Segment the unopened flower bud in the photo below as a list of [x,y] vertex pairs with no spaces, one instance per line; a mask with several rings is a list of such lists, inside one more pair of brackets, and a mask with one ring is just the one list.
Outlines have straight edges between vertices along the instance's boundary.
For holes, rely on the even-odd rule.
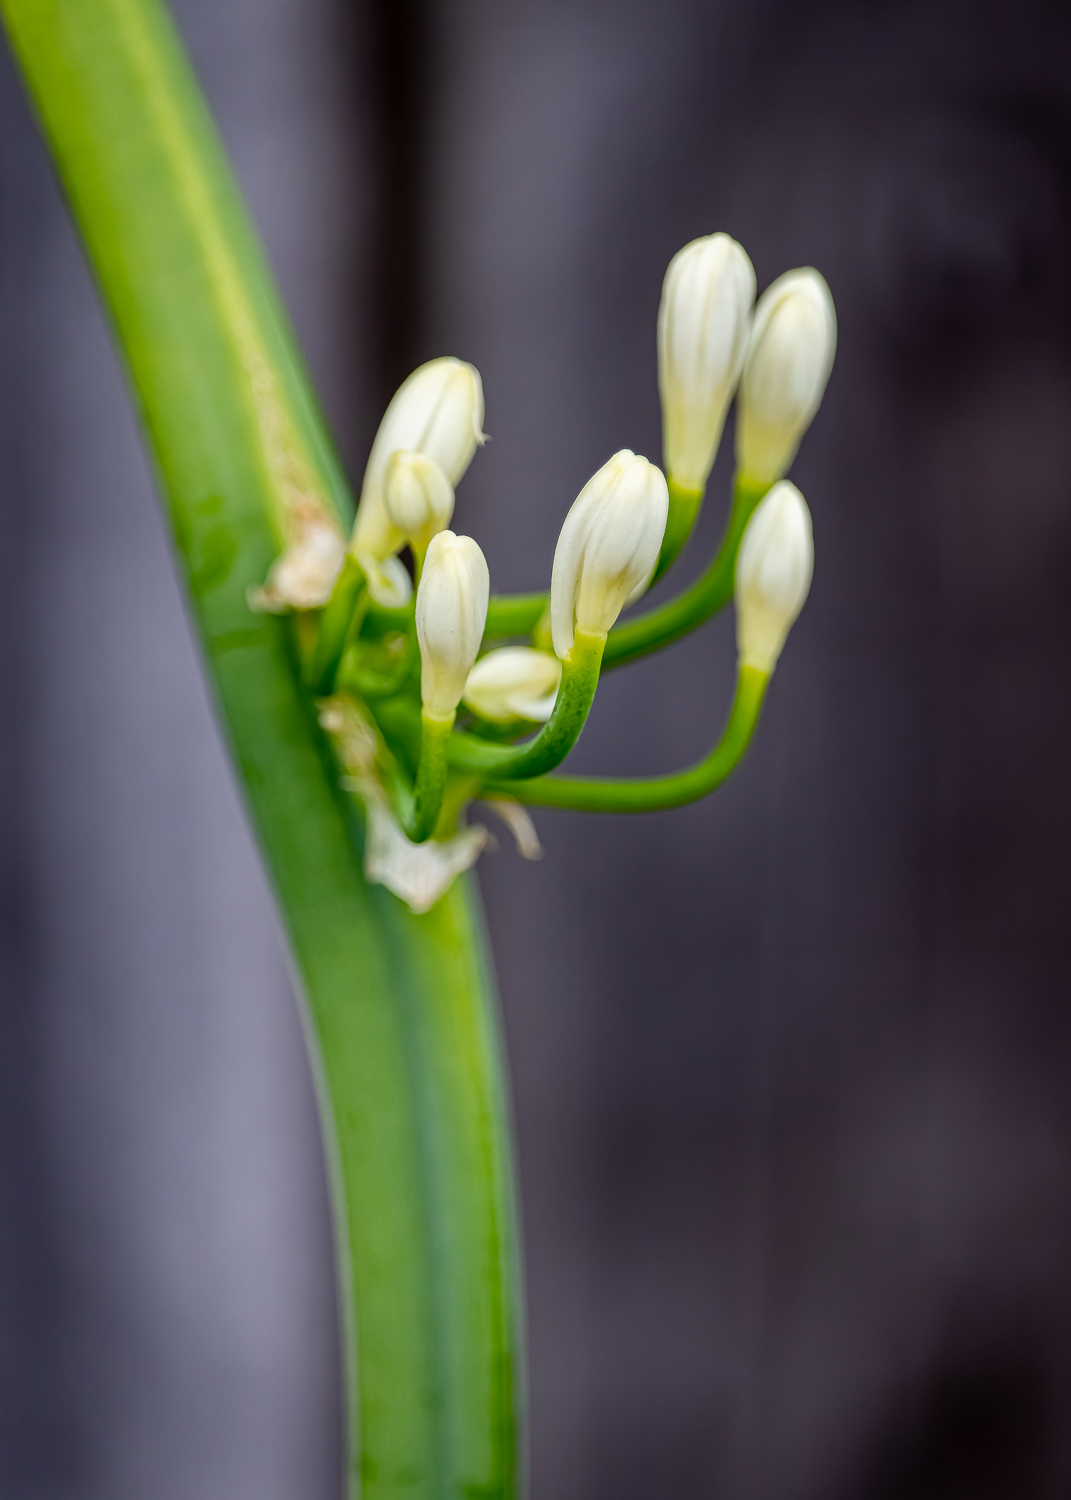
[[384,475],[383,496],[386,513],[392,525],[422,555],[435,534],[447,527],[452,517],[454,506],[454,490],[446,474],[435,460],[422,453],[399,449],[389,456]]
[[702,492],[714,461],[730,401],[738,383],[748,342],[749,316],[755,295],[755,272],[744,249],[727,234],[717,233],[691,242],[674,256],[666,273],[658,319],[659,382],[662,402],[664,459],[669,478],[682,489]]
[[604,465],[583,488],[566,517],[555,552],[552,575],[550,607],[553,645],[558,657],[564,659],[572,649],[576,631],[605,638],[630,596],[641,591],[655,567],[666,526],[668,507],[667,482],[658,468],[628,450],[622,450]]
[[481,378],[473,366],[450,356],[426,363],[408,377],[393,398],[379,426],[365,473],[349,550],[365,565],[365,558],[384,560],[404,546],[406,537],[391,518],[384,502],[384,482],[388,461],[397,450],[422,454],[436,462],[452,487],[456,485],[468,467],[478,444],[482,443],[483,396]]
[[549,719],[561,680],[562,670],[558,659],[546,652],[526,647],[505,647],[490,652],[479,660],[470,672],[463,695],[465,703],[484,718],[498,723],[520,718],[542,723]]
[[829,377],[836,348],[836,317],[827,282],[812,268],[788,272],[771,284],[757,303],[737,403],[737,459],[739,470],[756,481],[771,482],[781,477],[790,466],[802,437],[819,406]]
[[358,559],[365,573],[370,594],[377,604],[387,608],[400,608],[405,606],[412,597],[412,581],[404,564],[397,556],[389,555],[381,560],[363,553]]
[[735,596],[739,661],[766,674],[772,672],[788,634],[807,597],[813,572],[813,540],[810,514],[800,491],[787,480],[774,485],[757,507],[744,532],[736,561]]
[[416,598],[416,626],[422,661],[421,689],[424,712],[429,718],[445,721],[451,719],[460,701],[483,637],[489,598],[489,575],[483,553],[474,539],[445,530],[434,536],[429,546]]

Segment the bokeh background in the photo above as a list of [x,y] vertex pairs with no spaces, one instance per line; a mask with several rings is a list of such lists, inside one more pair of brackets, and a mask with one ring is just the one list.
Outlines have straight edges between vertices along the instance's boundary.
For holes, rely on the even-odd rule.
[[[480,868],[497,954],[515,1090],[528,1257],[534,1500],[620,1500],[682,1493],[736,1500],[1040,1500],[1071,1494],[1071,295],[1071,11],[1039,0],[300,0],[176,0],[173,6],[237,165],[354,480],[390,392],[424,358],[455,352],[482,369],[492,437],[460,488],[457,524],[481,539],[498,589],[543,586],[561,517],[585,478],[619,446],[659,454],[653,326],[665,263],[688,238],[725,228],[751,252],[762,287],[785,268],[811,263],[827,274],[840,312],[841,346],[826,401],[793,471],[815,514],[814,591],[780,665],[754,751],[731,785],[706,805],[638,821],[537,814],[547,856],[529,866],[504,847]],[[309,1072],[275,917],[211,720],[144,459],[100,310],[11,63],[0,53],[0,1491],[9,1500],[320,1500],[338,1495],[340,1424],[329,1227]],[[696,757],[715,734],[732,681],[732,623],[723,619],[663,656],[608,679],[576,761],[586,769],[655,771]],[[727,443],[683,576],[713,547],[730,479]]]

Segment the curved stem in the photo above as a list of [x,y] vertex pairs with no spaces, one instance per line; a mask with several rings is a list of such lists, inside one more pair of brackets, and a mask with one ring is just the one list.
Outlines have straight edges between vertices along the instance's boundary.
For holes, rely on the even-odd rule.
[[448,773],[447,748],[454,720],[454,714],[445,720],[433,718],[425,713],[422,717],[422,736],[414,796],[412,824],[406,831],[412,843],[424,843],[434,831],[442,808]]
[[616,626],[609,634],[603,664],[605,668],[615,667],[648,654],[683,636],[718,612],[732,598],[736,555],[743,531],[756,506],[770,486],[767,482],[758,483],[739,473],[735,478],[733,501],[725,533],[717,554],[708,568],[693,585],[668,603]]
[[359,835],[298,670],[289,621],[250,612],[248,598],[283,549],[290,513],[314,497],[344,525],[353,507],[265,263],[167,10],[155,0],[0,0],[0,13],[37,105],[118,340],[159,478],[222,723],[294,950],[321,1110],[336,1218],[351,1449],[346,1475],[352,1500],[440,1500],[465,1494],[513,1498],[522,1488],[519,1426],[523,1401],[520,1265],[506,1097],[495,1002],[474,884],[461,879],[422,917],[364,878]]
[[687,770],[666,776],[645,778],[570,778],[549,776],[523,783],[491,781],[485,784],[484,793],[510,794],[523,803],[588,811],[632,813],[671,809],[705,797],[728,777],[745,753],[757,725],[769,677],[748,665],[740,668],[730,714],[720,741],[705,758]]
[[657,564],[651,580],[651,588],[666,573],[685,546],[696,523],[705,493],[704,489],[690,490],[677,485],[672,478],[667,476],[669,495],[669,508],[666,528]]
[[548,602],[549,594],[545,591],[527,594],[490,596],[484,639],[529,635],[536,627]]
[[571,652],[563,662],[562,682],[550,718],[535,739],[517,749],[493,745],[469,735],[453,735],[449,747],[451,765],[492,774],[497,778],[520,778],[540,775],[560,764],[576,742],[586,720],[598,683],[605,638],[577,631]]

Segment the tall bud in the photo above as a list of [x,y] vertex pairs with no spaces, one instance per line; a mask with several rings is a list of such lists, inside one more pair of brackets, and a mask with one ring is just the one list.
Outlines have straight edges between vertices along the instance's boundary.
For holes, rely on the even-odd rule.
[[836,317],[828,285],[817,271],[807,268],[785,273],[767,288],[756,307],[737,403],[737,462],[740,470],[755,481],[770,483],[784,475],[794,458],[801,439],[819,407],[831,371],[836,345]]
[[475,663],[469,675],[463,696],[466,704],[485,719],[503,723],[520,718],[543,723],[550,717],[561,680],[562,670],[558,659],[546,652],[527,647],[504,647],[490,652]]
[[365,567],[374,593],[375,568],[367,565],[390,557],[404,545],[406,538],[392,520],[384,501],[384,482],[389,461],[396,450],[422,454],[436,462],[451,485],[455,487],[471,461],[477,445],[483,442],[482,423],[484,411],[482,384],[476,368],[455,358],[443,357],[419,367],[399,388],[383,417],[368,460],[349,549]]
[[813,545],[811,517],[800,491],[787,480],[774,485],[757,507],[745,530],[736,561],[735,588],[738,651],[741,664],[771,674],[790,630],[807,597],[813,572]]
[[384,472],[383,491],[384,506],[388,519],[400,535],[422,556],[434,535],[446,528],[452,517],[454,506],[454,491],[450,480],[437,462],[425,454],[399,449],[390,455]]
[[421,693],[426,717],[449,722],[458,707],[481,643],[487,614],[489,594],[489,575],[483,553],[474,539],[444,529],[431,539],[416,597],[416,626],[422,661]]
[[576,630],[605,638],[631,594],[641,592],[655,566],[666,527],[668,508],[667,483],[659,468],[628,450],[622,450],[604,465],[583,488],[567,515],[556,548],[552,573],[550,607],[553,644],[557,656],[563,660],[572,649]]
[[665,277],[658,320],[659,383],[662,403],[664,460],[669,478],[681,489],[702,492],[714,461],[728,408],[739,379],[747,346],[749,316],[755,296],[755,274],[747,253],[729,235],[718,233],[692,241],[672,258]]

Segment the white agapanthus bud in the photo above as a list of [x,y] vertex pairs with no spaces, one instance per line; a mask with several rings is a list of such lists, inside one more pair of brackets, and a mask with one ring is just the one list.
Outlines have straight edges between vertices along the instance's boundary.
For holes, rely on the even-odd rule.
[[740,471],[756,481],[771,482],[783,476],[794,458],[801,439],[821,402],[833,363],[837,332],[835,311],[827,283],[817,271],[807,268],[784,273],[764,292],[756,307],[737,402],[737,461]]
[[631,594],[640,592],[655,567],[665,530],[668,510],[668,484],[658,468],[626,449],[615,454],[585,485],[568,513],[558,541],[553,562],[550,606],[553,646],[558,657],[564,659],[572,649],[576,630],[605,638]]
[[759,504],[746,527],[737,556],[735,579],[735,599],[739,661],[767,674],[773,670],[788,633],[807,597],[813,572],[813,542],[810,512],[799,490],[787,480],[774,485]]
[[406,568],[398,556],[390,555],[381,560],[363,553],[358,559],[366,575],[369,592],[377,603],[388,608],[402,608],[408,603],[412,595],[412,581]]
[[549,719],[561,680],[561,664],[554,655],[527,647],[505,647],[489,652],[476,663],[469,675],[463,696],[466,704],[485,719],[501,723],[520,718],[540,722]]
[[384,473],[383,496],[386,513],[392,525],[415,548],[423,554],[434,535],[448,526],[454,510],[454,491],[450,480],[437,462],[425,454],[400,449],[391,454]]
[[404,546],[406,537],[391,518],[384,501],[384,481],[389,460],[396,450],[422,454],[436,462],[451,485],[455,487],[467,468],[478,444],[483,442],[482,424],[484,409],[482,383],[474,366],[447,356],[422,365],[401,385],[382,419],[366,468],[350,548],[369,576],[370,589],[376,596],[375,570],[368,562],[383,561]]
[[424,712],[431,719],[449,720],[456,711],[482,640],[489,599],[489,574],[483,554],[475,540],[446,530],[438,533],[429,545],[416,599],[416,626],[422,661],[421,689]]
[[702,491],[713,464],[728,408],[739,379],[748,342],[749,316],[755,296],[755,273],[745,250],[727,234],[718,233],[692,241],[672,258],[665,277],[658,321],[659,382],[662,402],[664,458],[669,477],[684,490]]

